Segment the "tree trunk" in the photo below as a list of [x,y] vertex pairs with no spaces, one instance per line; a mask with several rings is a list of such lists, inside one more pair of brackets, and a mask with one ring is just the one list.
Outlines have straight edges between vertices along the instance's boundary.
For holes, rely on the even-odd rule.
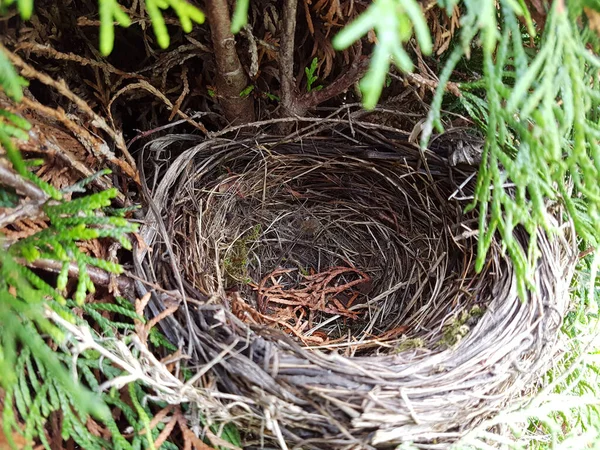
[[302,114],[306,111],[297,110],[296,99],[297,95],[294,77],[294,53],[296,22],[297,6],[297,0],[285,0],[283,7],[283,28],[280,43],[279,59],[280,81],[280,94],[282,110],[282,116],[293,116]]
[[249,85],[249,80],[242,66],[236,51],[235,39],[231,31],[230,13],[227,0],[208,0],[206,4],[208,23],[210,27],[217,70],[216,87],[219,100],[226,118],[232,124],[240,124],[255,121],[254,102],[251,96],[243,98],[239,94]]

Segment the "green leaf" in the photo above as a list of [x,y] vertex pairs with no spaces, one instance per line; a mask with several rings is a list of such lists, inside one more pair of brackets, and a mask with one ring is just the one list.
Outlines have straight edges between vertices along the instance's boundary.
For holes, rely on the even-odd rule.
[[254,89],[256,87],[253,85],[249,85],[240,92],[239,96],[242,98],[247,98]]
[[231,27],[231,32],[236,35],[247,23],[248,14],[249,6],[249,0],[237,0],[236,4],[232,18]]
[[192,32],[193,22],[200,24],[204,23],[205,19],[204,13],[200,10],[186,1],[184,0],[169,0],[168,2],[169,6],[173,8],[177,14],[180,20],[183,31],[187,33]]
[[323,89],[321,85],[313,87],[313,85],[318,79],[316,73],[318,66],[318,58],[314,57],[312,61],[310,66],[305,68],[305,72],[307,79],[307,92],[316,91]]
[[374,28],[378,18],[377,16],[378,12],[375,8],[376,1],[369,8],[348,25],[333,38],[333,47],[338,50],[343,50],[351,46],[355,42],[360,39],[369,31]]
[[170,43],[170,39],[162,13],[160,12],[159,5],[160,2],[156,0],[146,0],[146,9],[149,16],[151,20],[155,35],[158,43],[160,47],[164,49],[168,47]]
[[32,14],[33,10],[33,0],[17,0],[18,9],[21,17],[24,20],[29,20]]
[[114,22],[116,21],[120,26],[129,27],[131,23],[131,20],[116,0],[98,0],[100,21],[100,50],[103,56],[107,56],[112,52],[114,45]]
[[27,131],[31,130],[31,124],[27,120],[20,116],[11,112],[1,109],[0,110],[0,116],[5,118],[15,126],[22,130]]
[[430,33],[420,5],[416,0],[374,0],[367,10],[335,36],[333,40],[334,48],[339,50],[347,48],[366,34],[371,29],[375,30],[378,41],[374,49],[369,70],[361,82],[360,86],[363,93],[363,106],[367,109],[372,109],[377,103],[381,94],[389,68],[391,59],[399,69],[408,72],[413,71],[413,62],[403,46],[413,36],[413,29],[423,54],[430,54],[433,46]]
[[146,9],[151,20],[157,41],[161,48],[167,48],[170,44],[170,38],[168,32],[162,13],[159,9],[166,9],[170,7],[176,12],[182,25],[183,31],[188,32],[192,31],[193,22],[201,24],[205,21],[205,15],[199,9],[184,0],[146,0]]

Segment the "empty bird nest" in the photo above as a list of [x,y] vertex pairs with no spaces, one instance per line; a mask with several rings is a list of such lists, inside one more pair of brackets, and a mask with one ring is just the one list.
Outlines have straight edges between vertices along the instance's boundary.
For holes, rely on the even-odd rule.
[[[152,200],[142,233],[146,246],[136,251],[137,272],[164,290],[155,292],[151,305],[157,315],[173,299],[183,299],[177,314],[161,322],[166,335],[189,355],[187,366],[199,374],[191,381],[201,394],[195,401],[206,421],[232,421],[246,435],[248,447],[266,445],[307,449],[387,448],[409,440],[421,448],[444,448],[529,390],[555,355],[555,344],[568,300],[567,291],[573,267],[574,243],[569,230],[550,239],[539,231],[540,258],[534,278],[536,289],[525,302],[518,299],[513,268],[498,243],[493,242],[482,273],[473,270],[477,244],[477,215],[462,212],[472,196],[476,169],[459,161],[453,139],[434,141],[435,151],[422,151],[406,142],[406,137],[367,123],[354,122],[348,129],[334,123],[327,134],[278,139],[268,135],[199,141],[191,136],[167,136],[151,143],[145,150],[156,162],[168,154],[179,154],[167,170],[148,175]],[[526,245],[527,235],[517,231],[517,237]]]

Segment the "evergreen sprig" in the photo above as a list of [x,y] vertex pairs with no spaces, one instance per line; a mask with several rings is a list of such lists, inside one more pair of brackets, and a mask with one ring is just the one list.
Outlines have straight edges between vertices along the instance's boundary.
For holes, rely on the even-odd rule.
[[[4,434],[13,448],[17,448],[12,436],[21,434],[27,443],[26,448],[32,448],[34,442],[39,442],[48,450],[53,449],[47,438],[46,424],[54,413],[60,413],[61,438],[66,441],[72,439],[80,448],[99,449],[132,450],[136,448],[151,448],[151,444],[163,428],[164,423],[150,430],[148,426],[153,415],[148,405],[142,406],[147,395],[138,384],[130,389],[130,395],[136,394],[134,409],[119,399],[119,391],[114,389],[98,395],[99,381],[93,370],[100,370],[107,381],[122,376],[122,370],[100,356],[96,351],[88,350],[79,354],[76,360],[67,346],[63,330],[47,319],[43,309],[48,306],[69,322],[85,328],[95,323],[101,335],[113,339],[123,339],[123,334],[134,330],[133,320],[145,321],[135,311],[134,305],[124,299],[117,299],[117,304],[95,303],[83,305],[84,318],[71,314],[71,308],[78,307],[75,301],[66,301],[50,286],[27,268],[17,263],[12,255],[19,254],[19,245],[13,243],[8,252],[0,252],[0,364],[0,385],[5,393],[2,408],[2,425]],[[88,426],[90,413],[110,432],[109,440],[96,436]],[[116,423],[113,414],[121,415],[135,431],[148,430],[128,438],[123,435],[126,426]],[[156,343],[167,342],[165,337],[153,328],[151,335]],[[106,317],[101,313],[108,311],[126,320],[121,323]],[[47,336],[58,346],[58,350],[52,350],[43,336]],[[100,336],[89,330],[101,342]],[[171,444],[164,448],[174,448]]]
[[[79,275],[74,297],[78,305],[82,303],[87,293],[95,291],[86,266],[91,265],[117,274],[123,270],[118,264],[91,257],[80,250],[77,244],[83,240],[108,236],[117,237],[127,243],[126,234],[135,230],[136,226],[119,217],[105,217],[100,209],[107,205],[116,193],[106,191],[101,195],[94,194],[71,201],[62,200],[47,206],[46,211],[51,219],[49,227],[8,247],[8,251],[0,252],[0,361],[0,385],[6,392],[3,408],[3,431],[10,441],[13,433],[21,433],[18,419],[14,416],[13,406],[24,423],[24,438],[30,443],[37,440],[50,450],[44,429],[50,413],[61,410],[63,419],[61,431],[63,439],[71,438],[83,448],[97,449],[110,448],[132,448],[120,434],[115,434],[111,446],[91,433],[85,426],[89,414],[93,414],[103,422],[119,431],[104,401],[73,379],[65,367],[71,360],[70,353],[52,351],[42,334],[60,346],[66,339],[62,330],[47,319],[43,308],[52,308],[70,321],[76,321],[74,316],[59,306],[66,301],[56,290],[29,269],[17,263],[15,258],[24,258],[30,261],[41,258],[63,261],[63,269],[57,278],[57,288],[65,289],[70,262],[76,262],[79,268]],[[125,328],[107,320],[109,329]],[[36,379],[34,374],[45,372],[52,375]],[[127,310],[122,307],[118,310],[124,315]],[[96,362],[98,355],[92,355]]]
[[[486,141],[473,204],[469,208],[479,207],[479,244],[476,268],[481,270],[494,235],[499,232],[503,247],[510,256],[516,271],[520,297],[525,298],[527,289],[533,287],[533,271],[539,256],[537,248],[537,231],[540,227],[551,233],[556,231],[548,220],[547,207],[549,201],[562,202],[574,222],[577,232],[590,246],[597,247],[600,240],[600,153],[597,142],[600,132],[597,114],[600,98],[597,94],[600,59],[590,51],[596,38],[578,25],[581,4],[556,2],[549,12],[542,38],[537,40],[538,50],[533,56],[526,49],[522,38],[532,31],[529,26],[524,30],[517,17],[529,18],[526,9],[509,0],[501,1],[500,15],[503,26],[500,33],[498,29],[496,1],[490,0],[484,2],[465,0],[467,10],[462,19],[462,45],[454,49],[440,78],[441,83],[434,99],[422,143],[426,145],[433,126],[442,131],[440,112],[445,84],[460,58],[470,54],[472,39],[480,32],[483,57],[483,79],[479,82],[460,85],[464,93],[460,100],[463,107],[486,133]],[[523,228],[530,236],[528,248],[522,248],[513,235],[518,228]]]
[[[0,376],[0,386],[4,392],[1,414],[2,431],[12,449],[17,447],[13,436],[22,435],[27,443],[26,448],[32,448],[34,442],[40,442],[47,449],[51,449],[45,428],[52,413],[61,412],[61,437],[65,440],[71,438],[83,449],[133,449],[114,421],[105,398],[93,393],[89,388],[97,388],[97,383],[89,368],[83,371],[84,379],[74,378],[66,368],[74,363],[69,349],[61,347],[67,339],[64,331],[48,319],[46,312],[51,309],[70,322],[79,321],[82,326],[89,326],[64,307],[66,300],[59,292],[27,267],[17,262],[18,257],[31,262],[41,257],[64,262],[57,281],[59,291],[66,288],[70,263],[75,262],[80,269],[74,296],[78,305],[82,303],[87,293],[95,289],[87,270],[87,266],[95,266],[113,273],[123,272],[120,265],[92,257],[81,251],[78,244],[85,240],[109,237],[120,241],[124,247],[131,248],[127,235],[137,227],[124,219],[117,209],[112,217],[108,208],[117,193],[115,189],[80,197],[67,202],[61,192],[29,171],[31,164],[24,161],[12,139],[27,140],[30,126],[25,119],[0,108],[0,145],[17,173],[36,184],[49,198],[43,209],[50,220],[49,227],[8,247],[0,237]],[[16,102],[22,97],[21,87],[26,84],[15,72],[4,53],[0,51],[0,89]],[[90,414],[100,420],[112,433],[111,443],[99,438],[89,431],[86,425]],[[90,177],[64,191],[79,192],[95,177]],[[91,364],[98,366],[98,355],[88,353]],[[19,197],[14,194],[11,206],[16,206]],[[109,321],[108,328],[118,330],[117,325]],[[59,352],[51,348],[51,343],[59,346]],[[19,2],[19,7],[26,6],[26,2]]]
[[339,50],[347,48],[374,28],[378,41],[373,52],[368,72],[362,80],[360,86],[363,93],[363,104],[365,108],[370,109],[375,107],[380,96],[389,70],[391,59],[402,71],[413,72],[413,61],[403,46],[413,36],[413,31],[424,55],[430,54],[432,50],[432,42],[430,33],[419,3],[415,0],[374,0],[367,10],[335,36],[333,40],[334,48]]
[[[20,15],[23,20],[27,20],[31,17],[33,10],[33,0],[16,0],[18,10],[19,10]],[[0,4],[0,14],[3,14],[7,12],[8,8],[14,4],[15,0],[3,0]]]
[[[191,31],[194,23],[202,24],[205,19],[203,12],[195,6],[184,0],[146,0],[145,7],[152,24],[157,41],[161,48],[168,48],[170,39],[162,11],[171,8],[175,11],[180,21],[182,29],[187,33]],[[124,27],[129,27],[132,22],[123,7],[115,0],[98,0],[98,9],[100,20],[99,46],[102,55],[109,55],[114,48],[115,34],[114,28],[115,24]],[[32,16],[34,0],[16,0],[17,8],[22,19],[27,20]],[[0,55],[0,86],[10,87],[8,81],[15,79],[6,75],[4,72],[13,70],[7,60]],[[14,4],[15,0],[3,0],[0,4],[0,16],[4,13]],[[17,88],[11,87],[12,92],[18,92]],[[235,23],[240,23],[239,17]]]
[[146,9],[151,20],[157,42],[161,48],[167,48],[170,43],[170,39],[163,15],[161,11],[170,8],[174,10],[178,16],[183,30],[187,33],[191,31],[194,23],[202,24],[205,19],[204,13],[194,6],[189,3],[185,0],[146,0]]
[[[13,405],[22,418],[35,418],[31,422],[26,420],[24,436],[29,443],[33,442],[34,435],[43,441],[45,420],[41,416],[50,409],[47,405],[60,403],[60,396],[67,398],[71,404],[77,405],[76,413],[86,417],[91,414],[105,421],[111,416],[109,410],[92,392],[82,387],[68,372],[56,353],[41,335],[45,335],[57,344],[64,342],[65,336],[62,330],[46,318],[45,308],[59,305],[48,300],[48,295],[53,290],[46,283],[40,288],[29,281],[37,277],[29,270],[17,263],[8,252],[0,252],[0,344],[0,385],[5,392],[5,397],[2,409],[2,423],[4,434],[13,446],[12,437],[14,433],[21,433],[19,422],[13,411]],[[62,310],[62,315],[67,316],[70,321],[75,320],[74,316]],[[31,379],[39,374],[40,378]],[[43,400],[49,395],[48,402]]]
[[[22,87],[28,84],[26,80],[18,75],[16,71],[8,59],[4,51],[0,50],[0,89],[11,99],[15,101],[20,101],[22,97]],[[0,131],[2,128],[0,125]]]
[[114,26],[115,22],[123,27],[129,27],[131,23],[131,20],[118,3],[117,0],[98,0],[98,6],[100,21],[100,50],[103,55],[108,55],[113,51],[115,35]]
[[74,298],[81,305],[88,293],[93,293],[95,289],[88,272],[87,266],[94,266],[118,274],[122,272],[122,268],[117,264],[92,257],[86,254],[77,246],[78,242],[102,238],[111,238],[120,242],[124,248],[131,249],[131,244],[126,235],[137,230],[137,225],[130,222],[123,218],[106,216],[102,213],[101,208],[108,206],[117,193],[114,188],[72,200],[49,203],[43,208],[50,220],[49,227],[31,236],[22,239],[10,246],[9,251],[14,257],[23,257],[30,263],[40,259],[48,259],[63,262],[63,267],[58,277],[57,288],[62,291],[66,286],[68,271],[70,263],[76,263],[79,269],[78,282]]
[[250,0],[236,0],[235,8],[232,16],[231,23],[231,32],[236,35],[247,23],[249,6]]
[[[172,7],[179,19],[184,32],[189,33],[192,29],[194,23],[202,24],[205,19],[203,12],[199,9],[185,0],[146,0],[145,4],[146,10],[151,20],[152,26],[158,43],[161,48],[167,48],[171,42],[162,11]],[[131,20],[117,0],[99,0],[100,30],[100,50],[103,55],[107,55],[111,53],[114,46],[114,22],[126,28],[130,26]]]
[[[26,120],[17,115],[0,108],[0,147],[4,148],[7,158],[12,164],[15,171],[24,178],[30,181],[36,185],[50,197],[57,200],[61,199],[62,195],[58,189],[31,173],[26,163],[14,143],[12,139],[22,140],[24,141],[28,139],[27,131],[32,127]],[[5,88],[0,82],[0,89]],[[0,51],[0,55],[3,55],[2,51]]]
[[[52,450],[45,428],[48,421],[55,412],[62,416],[61,437],[65,442],[71,439],[81,448],[96,449],[132,450],[138,448],[149,448],[147,436],[136,433],[133,437],[125,437],[123,433],[129,427],[137,431],[143,430],[144,426],[153,415],[149,407],[133,408],[120,399],[119,391],[115,389],[99,394],[94,394],[93,404],[111,408],[112,413],[105,412],[97,419],[110,433],[109,438],[96,436],[88,427],[89,415],[81,398],[73,395],[73,389],[66,389],[56,378],[51,370],[26,346],[18,355],[14,369],[17,375],[13,383],[7,385],[2,422],[6,437],[16,433],[22,434],[29,444],[26,448],[32,448],[31,443],[38,441],[48,450]],[[72,370],[76,370],[80,378],[80,383],[97,392],[100,388],[95,370],[99,369],[109,379],[119,377],[123,373],[107,361],[100,360],[97,353],[89,351],[80,354],[75,364],[69,352],[58,351],[55,355],[55,359]],[[134,390],[136,404],[140,405],[148,394],[139,387]],[[128,424],[117,424],[112,414],[123,417]],[[159,426],[151,430],[153,440],[164,426]],[[19,414],[21,425],[14,414],[14,410]],[[36,334],[35,330],[29,329],[28,333]],[[91,399],[83,399],[89,403]]]

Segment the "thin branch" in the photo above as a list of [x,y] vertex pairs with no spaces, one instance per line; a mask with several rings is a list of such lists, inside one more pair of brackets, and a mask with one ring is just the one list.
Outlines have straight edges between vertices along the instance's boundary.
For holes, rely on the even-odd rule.
[[[96,286],[108,286],[113,276],[115,277],[118,288],[125,297],[130,298],[135,298],[135,288],[133,279],[123,276],[117,276],[97,267],[87,265],[86,269],[91,280]],[[59,273],[62,268],[62,262],[48,259],[39,259],[32,262],[28,262],[23,258],[16,258],[17,262],[32,268],[39,269],[53,273]],[[78,278],[80,271],[78,266],[75,262],[69,263],[68,275],[72,278]]]
[[[124,78],[125,79],[144,79],[144,77],[135,73],[129,73],[114,67],[114,66],[105,61],[98,61],[83,57],[79,55],[69,52],[66,53],[58,51],[46,44],[41,44],[33,42],[21,42],[16,46],[15,51],[22,51],[27,53],[31,53],[44,56],[59,61],[67,61],[74,62],[82,66],[96,67]],[[100,26],[98,21],[98,26]]]
[[[19,141],[18,144],[20,151],[26,153],[39,153],[43,154],[45,159],[51,160],[56,159],[75,171],[84,178],[92,177],[95,172],[91,169],[89,164],[81,160],[70,149],[72,145],[64,139],[72,140],[73,145],[83,145],[81,142],[82,137],[76,138],[71,134],[58,128],[58,124],[54,125],[50,125],[41,120],[37,120],[34,116],[30,116],[24,112],[22,107],[18,109],[12,105],[2,105],[3,108],[10,110],[15,113],[21,114],[30,121],[32,127],[29,133],[29,139],[26,141]],[[94,177],[90,184],[101,190],[108,190],[114,186],[109,176],[101,176],[99,177]],[[114,201],[120,206],[131,205],[131,201],[127,198],[119,191]]]
[[163,102],[171,112],[171,117],[175,114],[181,117],[192,126],[199,130],[204,134],[207,134],[208,132],[204,125],[200,122],[194,120],[182,111],[175,105],[158,89],[153,86],[145,80],[141,80],[135,83],[129,84],[117,91],[110,100],[107,108],[110,119],[112,120],[112,105],[116,99],[125,93],[140,89],[147,91]]
[[68,118],[63,109],[56,109],[43,105],[36,100],[24,96],[21,101],[24,106],[33,110],[45,116],[56,120],[66,127],[89,152],[101,161],[105,158],[111,163],[115,165],[121,169],[125,175],[129,176],[133,181],[139,184],[139,175],[136,168],[126,161],[119,158],[112,152],[104,141],[95,136],[85,128]]
[[[434,91],[436,90],[439,84],[439,81],[425,78],[421,75],[414,73],[403,73],[404,76],[415,83],[421,86],[424,86]],[[462,97],[458,84],[454,82],[448,81],[446,84],[445,89],[457,97]],[[403,79],[394,74],[390,75],[394,78]]]
[[0,163],[0,184],[15,189],[16,192],[28,197],[33,200],[44,201],[49,197],[37,186],[31,182],[25,179],[10,169],[5,165]]
[[17,192],[31,198],[23,202],[13,209],[0,215],[0,229],[1,229],[23,218],[37,218],[44,215],[42,207],[48,199],[48,195],[35,185],[14,172],[3,164],[0,164],[0,185],[14,188]]
[[73,103],[80,110],[92,119],[93,125],[107,133],[111,138],[119,149],[123,154],[126,160],[121,166],[125,165],[129,166],[125,172],[129,176],[136,173],[136,166],[135,161],[129,152],[125,144],[122,134],[116,131],[108,125],[104,119],[93,111],[91,107],[82,99],[71,91],[64,80],[55,81],[52,77],[38,71],[17,55],[7,49],[0,43],[0,50],[4,50],[12,64],[19,68],[22,76],[30,79],[34,78],[46,85],[54,89]]
[[[41,208],[45,203],[47,199],[38,199],[36,200],[32,200],[25,202],[13,209],[8,213],[0,215],[0,229],[1,229],[24,218],[36,219],[43,216],[44,214]],[[4,251],[1,248],[0,251]]]

